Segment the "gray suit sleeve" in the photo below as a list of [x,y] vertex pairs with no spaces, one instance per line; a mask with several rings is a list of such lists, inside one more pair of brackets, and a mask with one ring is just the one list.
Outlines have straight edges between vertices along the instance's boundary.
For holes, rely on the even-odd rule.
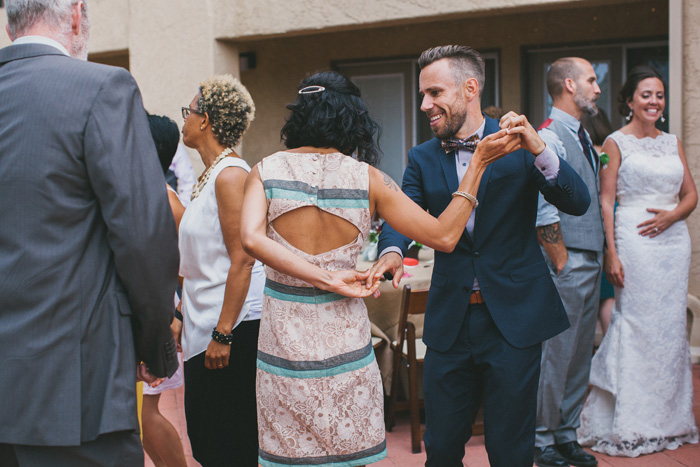
[[177,368],[174,340],[169,326],[173,315],[173,299],[177,282],[178,261],[177,234],[173,216],[169,206],[164,180],[137,85],[126,69],[110,69],[91,108],[85,131],[85,158],[89,179],[97,198],[108,233],[108,241],[113,254],[118,275],[127,292],[132,314],[132,322],[137,358],[145,362],[153,374],[160,377],[172,375]]

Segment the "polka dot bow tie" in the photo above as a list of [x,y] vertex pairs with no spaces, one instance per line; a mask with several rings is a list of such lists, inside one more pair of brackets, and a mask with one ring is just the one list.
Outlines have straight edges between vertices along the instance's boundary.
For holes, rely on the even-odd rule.
[[442,141],[442,148],[448,153],[461,149],[465,149],[473,152],[476,148],[479,141],[479,136],[475,134],[465,139],[449,138]]

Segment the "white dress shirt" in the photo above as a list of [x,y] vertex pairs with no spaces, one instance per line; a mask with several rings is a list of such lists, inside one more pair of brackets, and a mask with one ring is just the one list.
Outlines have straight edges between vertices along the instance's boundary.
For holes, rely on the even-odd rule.
[[66,48],[58,42],[48,37],[43,36],[31,35],[23,36],[15,39],[11,45],[32,44],[41,44],[50,46],[55,48],[67,56],[71,56],[70,55]]

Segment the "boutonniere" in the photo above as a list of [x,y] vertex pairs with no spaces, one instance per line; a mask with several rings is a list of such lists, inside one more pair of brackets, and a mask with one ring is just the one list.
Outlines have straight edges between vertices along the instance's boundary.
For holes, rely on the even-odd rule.
[[605,169],[607,168],[607,165],[609,161],[609,157],[607,153],[603,152],[599,154],[599,160],[602,165],[602,168]]

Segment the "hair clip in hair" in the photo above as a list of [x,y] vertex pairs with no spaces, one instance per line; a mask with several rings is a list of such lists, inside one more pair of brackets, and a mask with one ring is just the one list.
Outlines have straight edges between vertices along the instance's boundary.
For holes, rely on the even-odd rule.
[[302,95],[306,94],[310,94],[317,93],[325,91],[326,88],[322,86],[316,85],[311,85],[303,88],[298,91],[298,94]]

